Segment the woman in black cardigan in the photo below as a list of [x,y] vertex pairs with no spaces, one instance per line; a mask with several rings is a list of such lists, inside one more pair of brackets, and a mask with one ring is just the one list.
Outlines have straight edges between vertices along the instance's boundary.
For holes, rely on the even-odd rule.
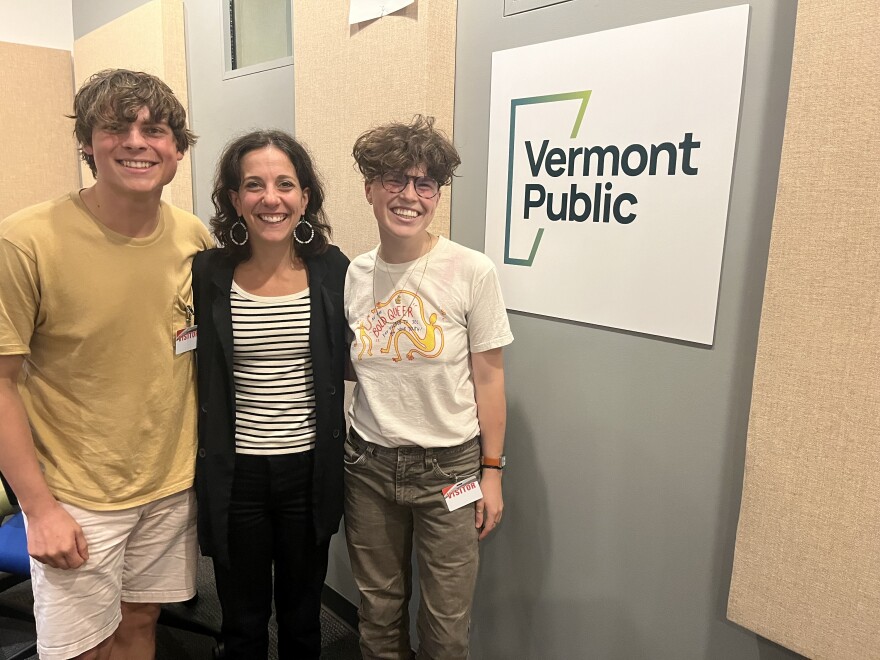
[[213,558],[221,604],[227,657],[252,659],[268,657],[268,624],[274,590],[280,658],[317,658],[320,654],[320,596],[326,572],[330,536],[338,529],[342,508],[344,366],[348,355],[342,294],[348,259],[329,242],[330,228],[322,211],[323,191],[308,154],[289,134],[263,130],[236,139],[227,146],[218,165],[213,195],[215,214],[210,223],[220,247],[197,255],[192,269],[198,337],[199,441],[196,476],[199,511],[199,540],[202,552]]

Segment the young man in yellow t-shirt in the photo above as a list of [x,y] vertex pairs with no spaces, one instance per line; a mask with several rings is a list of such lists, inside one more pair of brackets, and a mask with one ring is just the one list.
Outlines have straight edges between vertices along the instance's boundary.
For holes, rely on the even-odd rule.
[[155,627],[161,603],[187,600],[194,595],[197,548],[192,490],[196,433],[192,351],[176,335],[192,324],[190,263],[194,254],[210,245],[209,233],[197,217],[161,202],[161,194],[195,137],[185,126],[186,112],[169,87],[153,75],[110,69],[94,75],[77,93],[74,103],[75,132],[83,157],[97,179],[93,186],[20,211],[0,222],[0,441],[0,470],[10,483],[27,518],[40,658],[62,660],[74,657],[144,659],[155,656]]

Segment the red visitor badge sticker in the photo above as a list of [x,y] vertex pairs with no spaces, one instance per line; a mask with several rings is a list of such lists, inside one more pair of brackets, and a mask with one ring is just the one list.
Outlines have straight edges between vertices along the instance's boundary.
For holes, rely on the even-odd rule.
[[197,345],[197,326],[193,325],[178,331],[175,338],[175,355],[179,355],[195,349]]
[[449,511],[453,511],[482,498],[483,496],[478,479],[477,474],[442,489],[442,493],[446,504]]

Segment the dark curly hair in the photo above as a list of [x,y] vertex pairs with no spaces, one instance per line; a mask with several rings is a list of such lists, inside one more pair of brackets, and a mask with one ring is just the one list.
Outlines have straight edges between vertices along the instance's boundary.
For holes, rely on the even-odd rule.
[[[230,191],[238,191],[242,181],[242,159],[252,151],[271,146],[280,150],[288,157],[295,170],[301,189],[309,189],[309,197],[304,219],[314,227],[314,237],[308,244],[300,244],[291,237],[292,254],[304,258],[323,253],[329,244],[332,231],[322,207],[324,199],[324,189],[306,149],[287,133],[276,130],[263,130],[249,133],[235,139],[227,144],[217,164],[212,195],[215,212],[210,222],[214,235],[222,248],[237,261],[244,261],[251,257],[251,247],[249,242],[239,246],[231,240],[232,227],[238,221],[239,217],[229,195]],[[293,231],[302,231],[301,239],[309,238],[305,231],[297,228]]]
[[184,153],[195,144],[197,138],[186,126],[186,111],[169,86],[155,76],[147,73],[122,69],[107,69],[94,74],[81,86],[74,99],[74,114],[68,116],[75,120],[74,133],[79,144],[82,158],[88,165],[93,175],[98,177],[94,157],[82,150],[82,146],[91,146],[93,129],[108,126],[122,122],[132,123],[136,120],[139,110],[145,107],[149,110],[151,120],[155,122],[167,122],[172,132],[179,152]]
[[366,181],[370,182],[388,172],[404,172],[424,164],[427,175],[437,180],[441,186],[449,184],[461,160],[455,148],[446,135],[434,128],[434,118],[418,115],[414,116],[409,124],[394,122],[370,129],[356,139],[352,153],[358,168]]

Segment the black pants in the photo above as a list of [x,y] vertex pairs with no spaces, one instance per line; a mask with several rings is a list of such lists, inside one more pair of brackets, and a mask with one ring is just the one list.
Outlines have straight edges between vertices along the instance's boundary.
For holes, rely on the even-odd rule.
[[274,566],[274,596],[278,629],[278,656],[280,660],[319,658],[321,647],[320,617],[321,593],[327,569],[329,542],[316,545],[311,506],[313,452],[279,456],[263,457],[238,454],[228,520],[230,567],[226,568],[214,561],[217,586],[223,614],[222,630],[228,658],[254,660],[268,657],[268,629],[273,593],[273,562]]

